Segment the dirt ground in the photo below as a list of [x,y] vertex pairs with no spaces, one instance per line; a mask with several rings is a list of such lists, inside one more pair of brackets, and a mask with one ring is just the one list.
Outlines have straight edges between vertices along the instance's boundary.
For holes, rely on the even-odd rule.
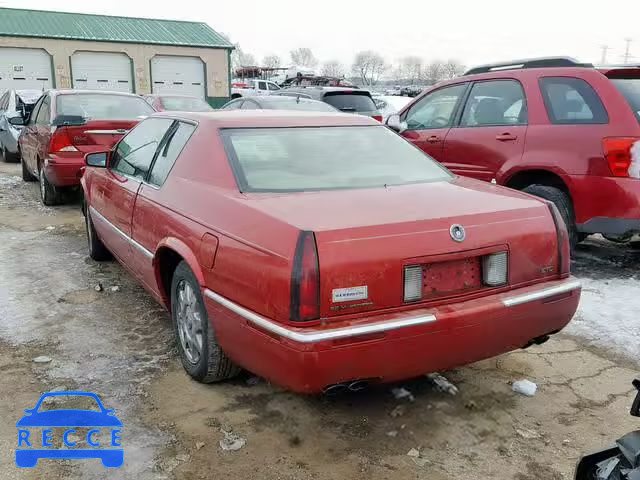
[[[632,398],[631,378],[638,375],[638,364],[615,348],[595,347],[581,337],[561,334],[542,345],[444,373],[460,390],[456,396],[437,391],[426,378],[334,398],[298,396],[256,379],[247,373],[232,382],[204,386],[188,379],[176,355],[168,314],[143,291],[116,262],[96,263],[88,258],[82,216],[77,203],[55,208],[44,207],[39,203],[37,185],[21,182],[16,164],[0,164],[0,478],[5,479],[290,479],[427,479],[431,480],[476,479],[549,480],[570,479],[577,459],[584,452],[599,448],[635,427],[628,413]],[[16,422],[46,391],[75,389],[96,392],[123,422],[124,467],[106,470],[98,460],[41,460],[34,469],[18,469],[13,461],[17,440]],[[624,271],[635,272],[640,264],[640,252],[592,239],[579,252],[573,269],[579,274],[610,276]],[[510,382],[524,378],[537,382],[539,390],[533,398],[512,393]],[[218,444],[226,430],[247,439],[244,447],[236,451],[223,451]],[[414,400],[393,398],[392,387],[404,387],[413,394]],[[34,363],[34,357],[49,356],[49,363]],[[99,282],[104,291],[94,290]]]

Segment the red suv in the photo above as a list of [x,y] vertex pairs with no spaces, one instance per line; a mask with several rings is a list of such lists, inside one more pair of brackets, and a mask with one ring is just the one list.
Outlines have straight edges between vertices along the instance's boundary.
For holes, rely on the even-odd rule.
[[610,238],[627,238],[640,231],[640,85],[640,66],[596,67],[567,58],[556,57],[482,66],[470,70],[463,76],[437,85],[424,92],[396,116],[390,117],[387,124],[457,174],[497,183],[542,197],[555,203],[567,224],[572,246],[592,233],[601,233]]
[[[28,181],[39,179],[42,202],[46,205],[54,205],[60,203],[65,189],[79,185],[79,173],[84,164],[84,154],[110,148],[141,119],[153,113],[153,108],[137,95],[118,92],[108,92],[60,90],[51,90],[42,95],[34,107],[19,138],[19,149],[21,156],[23,180]],[[12,122],[24,123],[22,118],[13,118]]]

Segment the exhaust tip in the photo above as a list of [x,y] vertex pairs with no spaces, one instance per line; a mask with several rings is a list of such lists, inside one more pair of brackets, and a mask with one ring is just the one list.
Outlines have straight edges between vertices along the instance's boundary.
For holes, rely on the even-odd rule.
[[369,381],[367,380],[358,380],[351,382],[348,386],[348,390],[352,392],[358,392],[366,389],[369,385]]
[[347,385],[343,384],[335,384],[327,386],[323,390],[323,394],[327,396],[336,396],[341,394],[347,391],[348,389]]

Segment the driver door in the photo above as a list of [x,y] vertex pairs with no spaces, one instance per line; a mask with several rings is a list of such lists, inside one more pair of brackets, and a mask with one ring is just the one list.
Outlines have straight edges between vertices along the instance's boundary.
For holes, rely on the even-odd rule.
[[411,142],[435,160],[442,161],[443,148],[445,139],[454,121],[456,113],[468,87],[468,83],[463,83],[440,88],[429,93],[423,97],[404,113],[402,119],[407,125],[407,129],[402,132],[402,136]]

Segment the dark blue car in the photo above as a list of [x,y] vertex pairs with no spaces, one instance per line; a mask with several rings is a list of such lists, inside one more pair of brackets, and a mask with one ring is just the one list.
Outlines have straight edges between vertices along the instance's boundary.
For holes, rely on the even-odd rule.
[[[124,459],[123,448],[112,448],[122,446],[118,443],[120,430],[123,424],[114,414],[114,410],[105,408],[97,395],[89,392],[73,391],[57,391],[43,394],[33,409],[25,409],[26,414],[15,424],[18,429],[18,447],[16,451],[16,464],[20,467],[34,467],[40,458],[59,459],[75,459],[100,458],[105,467],[116,468],[122,466]],[[45,398],[55,396],[72,396],[90,397],[94,399],[99,407],[100,411],[76,409],[56,409],[38,412]],[[65,445],[72,448],[59,449],[47,448],[39,448],[35,445],[40,437],[35,437],[30,440],[30,428],[54,428],[58,427],[69,428],[63,436]],[[75,443],[68,442],[67,437],[68,432],[75,433],[75,427],[89,427],[94,428],[87,433],[87,443],[98,448],[74,449]],[[104,440],[101,444],[93,440],[93,434],[99,434],[101,429],[111,429],[111,442],[107,445],[111,448],[104,448]],[[43,429],[42,440],[42,446],[46,447],[45,440],[51,437],[46,437]],[[35,448],[31,448],[33,442]],[[25,446],[30,448],[19,448]]]

